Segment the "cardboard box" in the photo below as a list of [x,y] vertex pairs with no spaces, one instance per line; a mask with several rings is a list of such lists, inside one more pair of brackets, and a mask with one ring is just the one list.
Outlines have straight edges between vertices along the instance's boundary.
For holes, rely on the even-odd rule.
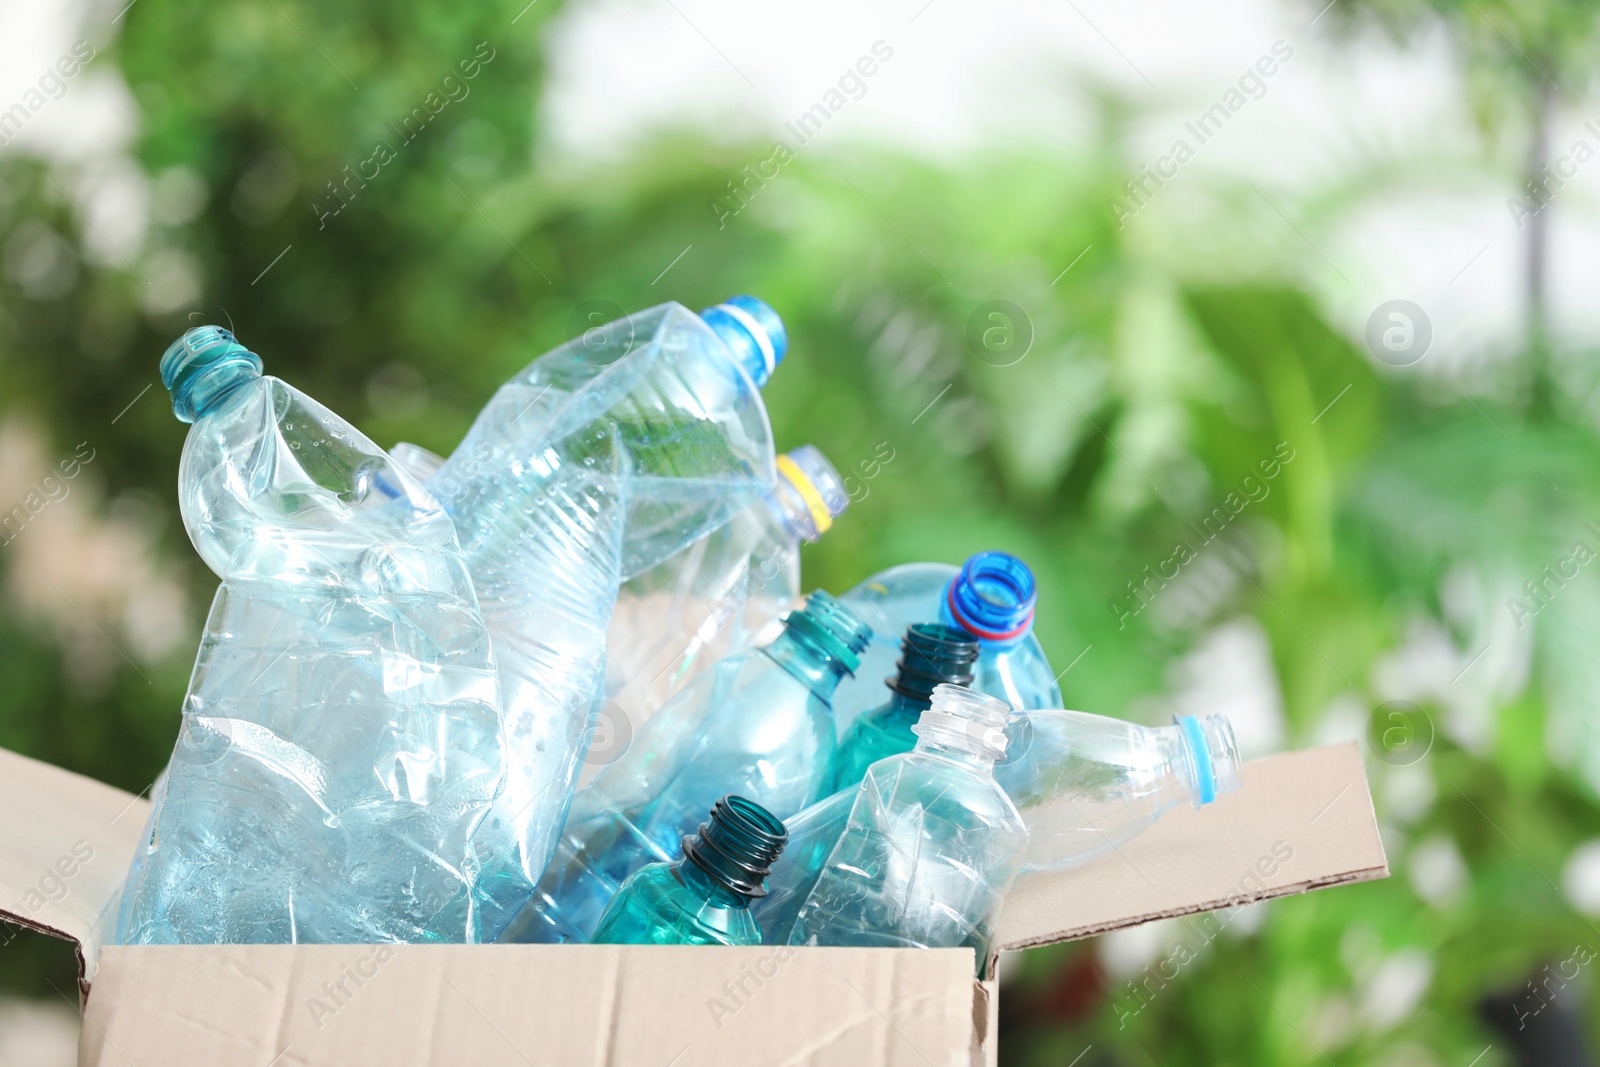
[[[79,1067],[430,1067],[594,1064],[609,1067],[992,1066],[996,1057],[997,982],[976,982],[968,950],[567,946],[247,946],[118,947],[105,944],[112,933],[123,878],[148,812],[148,802],[82,777],[0,750],[0,916],[77,943],[84,1012]],[[1024,877],[1009,894],[999,925],[999,948],[1024,949],[1173,917],[1388,875],[1359,749],[1350,744],[1276,755],[1244,765],[1242,790],[1201,811],[1178,809],[1124,848],[1079,871]]]

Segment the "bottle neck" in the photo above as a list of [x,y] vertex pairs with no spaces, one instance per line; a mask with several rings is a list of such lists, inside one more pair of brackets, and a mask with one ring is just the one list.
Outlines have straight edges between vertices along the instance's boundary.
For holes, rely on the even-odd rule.
[[943,683],[934,690],[929,709],[923,713],[914,729],[918,737],[916,751],[939,756],[965,765],[992,776],[994,763],[1005,754],[1007,743],[1006,728],[1011,709],[1009,704],[971,689]]
[[1001,552],[982,552],[970,558],[942,592],[940,609],[941,619],[946,625],[961,628],[988,648],[1007,648],[1015,645],[1031,632],[1037,598],[1037,585],[1031,569],[1017,557]]
[[725,908],[748,908],[750,897],[735,891],[713,878],[697,864],[688,859],[679,859],[673,868],[679,882],[694,895],[707,902]]
[[845,665],[828,651],[808,636],[793,628],[785,628],[773,641],[760,650],[824,702],[829,702],[841,681],[848,672]]

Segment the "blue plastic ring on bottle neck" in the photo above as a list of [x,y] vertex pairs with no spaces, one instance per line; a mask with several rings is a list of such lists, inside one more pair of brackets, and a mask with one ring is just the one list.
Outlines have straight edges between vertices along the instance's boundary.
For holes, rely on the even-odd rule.
[[1189,744],[1197,775],[1200,803],[1204,805],[1216,801],[1216,782],[1210,756],[1200,724],[1194,716],[1174,716],[1181,727]]

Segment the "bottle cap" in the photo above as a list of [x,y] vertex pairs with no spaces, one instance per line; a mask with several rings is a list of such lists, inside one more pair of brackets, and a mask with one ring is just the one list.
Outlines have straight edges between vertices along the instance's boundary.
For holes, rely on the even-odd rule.
[[769,305],[754,296],[739,295],[699,312],[700,316],[730,348],[758,387],[764,387],[787,352],[787,334],[781,319]]

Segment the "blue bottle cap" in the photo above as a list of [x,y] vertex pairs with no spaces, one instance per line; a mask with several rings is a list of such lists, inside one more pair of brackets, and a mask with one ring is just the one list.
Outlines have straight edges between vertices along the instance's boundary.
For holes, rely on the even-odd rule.
[[753,296],[738,295],[700,312],[700,316],[730,348],[758,387],[764,387],[778,364],[783,360],[787,349],[787,333],[780,317],[767,303]]

